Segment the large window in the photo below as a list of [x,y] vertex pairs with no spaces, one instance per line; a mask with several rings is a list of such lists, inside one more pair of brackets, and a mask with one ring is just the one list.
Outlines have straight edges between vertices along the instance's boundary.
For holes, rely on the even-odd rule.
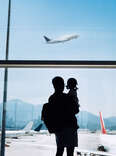
[[[78,91],[78,95],[80,103],[80,109],[83,113],[80,113],[80,128],[84,128],[91,130],[100,130],[99,114],[100,110],[102,112],[105,118],[107,118],[106,124],[107,128],[112,130],[116,130],[115,122],[114,118],[116,114],[115,108],[114,110],[115,104],[116,87],[115,85],[116,73],[115,69],[36,69],[29,69],[31,68],[26,69],[22,68],[20,69],[14,68],[16,69],[8,69],[8,102],[7,106],[9,114],[11,117],[14,124],[12,126],[17,125],[17,128],[19,123],[15,124],[19,120],[23,126],[25,122],[36,119],[40,119],[42,105],[47,102],[49,97],[54,91],[52,85],[52,78],[56,76],[62,76],[64,79],[66,84],[68,78],[73,77],[77,79],[78,83],[79,90]],[[1,84],[3,84],[3,76],[0,77]],[[0,103],[2,103],[2,94],[0,95]],[[92,121],[94,120],[93,116],[96,116],[96,122]],[[27,113],[27,120],[25,117],[25,110]],[[3,89],[3,85],[1,86],[1,93],[2,93]],[[1,70],[1,75],[3,74],[3,70]],[[68,92],[65,87],[65,92]],[[11,115],[9,111],[12,111]]]
[[[115,102],[116,88],[115,84],[116,74],[116,69],[84,69],[64,68],[66,69],[61,68],[57,69],[53,68],[8,68],[8,97],[7,102],[6,125],[6,130],[20,130],[24,128],[30,121],[33,121],[33,130],[40,124],[42,123],[41,118],[41,113],[42,105],[47,102],[50,95],[54,92],[51,81],[53,77],[58,76],[62,76],[64,79],[66,84],[68,78],[73,77],[77,79],[79,88],[78,93],[79,100],[80,106],[80,112],[77,116],[78,122],[80,127],[78,131],[79,141],[79,148],[83,149],[92,150],[96,150],[99,144],[101,144],[100,136],[101,132],[100,127],[100,121],[99,112],[102,112],[104,120],[105,125],[107,132],[114,133],[116,129],[116,119]],[[29,133],[25,136],[17,136],[19,137],[18,141],[16,140],[6,138],[6,142],[12,142],[10,149],[10,151],[6,147],[6,154],[9,156],[14,153],[14,150],[12,150],[12,144],[15,148],[15,153],[17,154],[17,152],[21,154],[27,152],[31,155],[34,151],[36,153],[45,155],[49,150],[49,155],[51,156],[55,154],[55,139],[54,135],[50,135],[44,131],[39,134]],[[3,89],[3,77],[4,69],[0,69],[1,76],[0,79],[1,85],[0,89],[1,93],[2,93]],[[2,94],[1,94],[0,99],[0,103],[2,104]],[[45,124],[43,125],[42,130],[46,130]],[[64,92],[68,92],[65,87]],[[90,142],[88,145],[88,140]],[[114,148],[113,143],[112,146]]]
[[[115,8],[116,4],[115,0],[93,0],[95,1],[89,0],[71,0],[55,1],[51,0],[41,1],[42,0],[36,1],[21,0],[19,1],[12,1],[11,14],[11,19],[10,52],[9,59],[18,60],[22,59],[44,60],[116,60],[116,46],[115,42],[116,38],[116,22],[115,18],[116,14],[116,10]],[[7,1],[3,1],[0,6],[1,16],[0,15],[1,22],[0,31],[1,37],[0,41],[2,46],[1,47],[0,57],[4,60],[4,49],[6,25],[7,13]],[[76,34],[81,36],[76,39],[64,43],[54,44],[46,44],[46,43],[43,37],[45,34],[48,38],[55,39],[70,34]]]

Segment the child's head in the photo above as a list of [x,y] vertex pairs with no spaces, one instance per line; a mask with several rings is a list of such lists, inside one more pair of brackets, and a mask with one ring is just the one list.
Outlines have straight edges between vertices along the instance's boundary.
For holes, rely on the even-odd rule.
[[77,89],[77,87],[76,87],[78,84],[76,79],[74,78],[69,78],[67,82],[67,87],[66,85],[67,89]]

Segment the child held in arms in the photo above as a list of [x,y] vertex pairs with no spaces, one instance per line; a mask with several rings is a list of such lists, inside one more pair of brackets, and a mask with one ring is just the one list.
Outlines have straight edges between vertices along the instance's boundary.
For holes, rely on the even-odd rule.
[[77,88],[78,90],[77,86],[78,84],[76,79],[74,78],[69,78],[67,82],[67,84],[66,88],[69,90],[68,95],[72,96],[72,97],[76,103],[80,106],[79,104],[79,100],[77,94]]

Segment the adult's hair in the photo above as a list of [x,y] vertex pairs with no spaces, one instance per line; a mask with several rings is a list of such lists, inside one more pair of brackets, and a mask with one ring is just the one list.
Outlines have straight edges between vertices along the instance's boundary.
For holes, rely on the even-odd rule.
[[64,89],[64,79],[62,77],[58,76],[57,76],[52,79],[52,83],[54,87],[55,91],[62,92]]

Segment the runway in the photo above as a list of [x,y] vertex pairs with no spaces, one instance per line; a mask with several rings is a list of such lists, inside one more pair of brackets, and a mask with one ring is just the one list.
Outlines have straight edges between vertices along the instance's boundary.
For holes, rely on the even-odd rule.
[[[26,155],[31,156],[37,155],[44,156],[55,156],[56,148],[55,137],[52,133],[52,135],[46,134],[35,134],[37,135],[29,136],[22,136],[18,138],[20,139],[6,139],[6,141],[10,146],[11,147],[6,147],[5,154],[7,156],[22,156]],[[95,152],[99,143],[99,134],[95,134],[89,133],[87,134],[83,133],[79,133],[78,137],[79,139],[79,148],[84,149],[91,150],[95,150]],[[64,152],[64,156],[66,156],[66,152]],[[76,152],[74,155],[76,156]]]

